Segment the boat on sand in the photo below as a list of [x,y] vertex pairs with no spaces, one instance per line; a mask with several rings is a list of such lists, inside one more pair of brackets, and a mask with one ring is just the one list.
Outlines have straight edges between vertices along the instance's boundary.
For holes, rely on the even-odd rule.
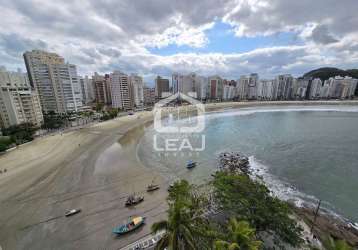
[[128,233],[138,228],[144,224],[146,218],[144,217],[140,217],[130,217],[126,223],[122,224],[117,227],[116,227],[111,231],[115,234],[117,234],[119,235]]

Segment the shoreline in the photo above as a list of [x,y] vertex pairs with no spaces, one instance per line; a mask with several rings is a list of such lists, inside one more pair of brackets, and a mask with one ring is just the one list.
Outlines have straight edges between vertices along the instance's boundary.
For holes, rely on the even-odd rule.
[[[131,116],[121,117],[73,131],[37,138],[31,143],[18,148],[0,156],[0,165],[6,165],[8,172],[0,176],[0,245],[5,249],[36,249],[40,248],[65,249],[76,248],[96,249],[100,247],[108,249],[115,249],[123,247],[137,240],[150,233],[150,223],[166,217],[166,180],[160,174],[145,166],[138,157],[136,150],[144,125],[153,121],[152,112],[143,111]],[[222,111],[227,108],[239,108],[260,106],[307,105],[358,105],[358,100],[352,101],[313,101],[247,102],[210,103],[205,105],[206,111]],[[147,225],[134,233],[117,239],[111,234],[111,229],[132,214],[142,214],[149,218]],[[157,192],[149,195],[145,193],[145,201],[132,209],[125,208],[123,204],[127,195],[132,192],[142,192],[155,176],[162,188]],[[81,207],[83,211],[79,214],[68,220],[62,217],[65,209]],[[114,159],[102,165],[98,162],[101,157]],[[113,145],[120,145],[119,152],[112,148]]]

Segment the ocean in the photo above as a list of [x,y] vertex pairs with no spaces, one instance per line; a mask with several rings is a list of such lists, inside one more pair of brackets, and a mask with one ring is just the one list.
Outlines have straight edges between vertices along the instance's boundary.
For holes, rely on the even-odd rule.
[[[138,157],[145,165],[158,171],[170,181],[180,178],[184,178],[194,183],[200,184],[210,179],[211,174],[218,166],[217,157],[220,152],[229,151],[240,152],[249,157],[250,163],[256,174],[261,175],[271,190],[282,199],[292,201],[299,205],[308,205],[315,206],[320,198],[325,210],[353,221],[358,221],[358,106],[275,106],[232,109],[209,113],[205,115],[205,128],[199,135],[195,133],[185,135],[179,134],[164,134],[156,132],[153,126],[148,127],[137,148]],[[165,148],[164,139],[181,138],[187,138],[193,148],[199,148],[202,143],[202,135],[205,135],[205,149],[201,152],[189,150],[187,146],[182,151],[158,152],[158,148]],[[186,123],[191,124],[196,122],[186,119],[176,120],[171,117],[166,120],[166,124],[173,125]],[[188,160],[198,161],[198,166],[190,171],[185,166]],[[154,142],[160,145],[154,148]]]

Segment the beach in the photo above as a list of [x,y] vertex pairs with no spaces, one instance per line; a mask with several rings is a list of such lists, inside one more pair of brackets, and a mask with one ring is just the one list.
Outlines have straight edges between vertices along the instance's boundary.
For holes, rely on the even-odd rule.
[[[39,138],[10,152],[0,156],[0,166],[7,169],[7,173],[0,175],[0,245],[5,249],[118,249],[150,233],[150,227],[146,226],[119,239],[112,234],[112,228],[121,224],[131,215],[141,215],[146,216],[148,225],[161,218],[165,217],[166,205],[165,199],[166,193],[162,178],[144,167],[136,158],[136,134],[140,133],[141,126],[152,119],[151,112],[142,112],[132,116],[123,117],[71,132]],[[130,193],[135,192],[144,194],[147,185],[151,183],[155,175],[155,182],[161,185],[161,189],[149,195],[145,194],[145,201],[134,208],[126,208],[124,204],[127,197]],[[64,213],[69,209],[81,208],[82,212],[72,217],[65,217]],[[113,162],[106,162],[106,166],[101,166],[100,158],[110,158]],[[112,145],[124,145],[119,151],[111,151]]]
[[[32,142],[0,156],[0,168],[6,168],[8,172],[0,175],[0,246],[4,249],[119,249],[149,234],[151,224],[166,217],[166,201],[168,180],[152,169],[146,167],[137,157],[136,151],[138,142],[145,131],[146,125],[151,123],[153,116],[151,112],[145,111],[89,126],[73,131],[37,138]],[[206,111],[211,111],[243,107],[266,105],[323,105],[332,104],[357,105],[358,101],[299,101],[295,102],[253,102],[211,103],[206,105]],[[147,221],[145,226],[132,233],[119,238],[112,234],[112,228],[121,224],[129,217],[134,215],[145,216]],[[144,195],[145,201],[132,208],[126,208],[124,204],[127,196],[133,192]],[[162,188],[150,194],[146,194],[146,186],[154,180]],[[68,218],[63,215],[67,210],[80,208],[83,212]]]

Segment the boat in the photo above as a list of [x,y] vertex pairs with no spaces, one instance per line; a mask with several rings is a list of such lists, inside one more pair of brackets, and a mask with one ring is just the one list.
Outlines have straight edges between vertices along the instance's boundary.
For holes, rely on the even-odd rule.
[[191,160],[190,159],[187,163],[187,168],[190,169],[196,167],[197,163]]
[[147,186],[147,192],[151,192],[159,189],[161,187],[158,185],[154,184],[154,179],[153,179],[151,184]]
[[171,183],[168,187],[168,191],[172,191],[170,190],[174,187],[174,183]]
[[71,209],[73,210],[68,210],[65,214],[66,217],[68,217],[76,214],[82,211],[80,210],[82,209]]
[[132,195],[130,195],[127,199],[125,204],[126,206],[130,206],[135,205],[143,201],[144,199],[144,197],[142,196],[137,196],[134,194]]
[[130,217],[127,223],[120,225],[112,230],[112,232],[119,235],[128,233],[138,228],[144,224],[146,218],[144,217],[133,217],[135,218]]
[[148,184],[147,191],[148,192],[149,192],[157,190],[160,188],[159,185],[151,184],[149,186]]

